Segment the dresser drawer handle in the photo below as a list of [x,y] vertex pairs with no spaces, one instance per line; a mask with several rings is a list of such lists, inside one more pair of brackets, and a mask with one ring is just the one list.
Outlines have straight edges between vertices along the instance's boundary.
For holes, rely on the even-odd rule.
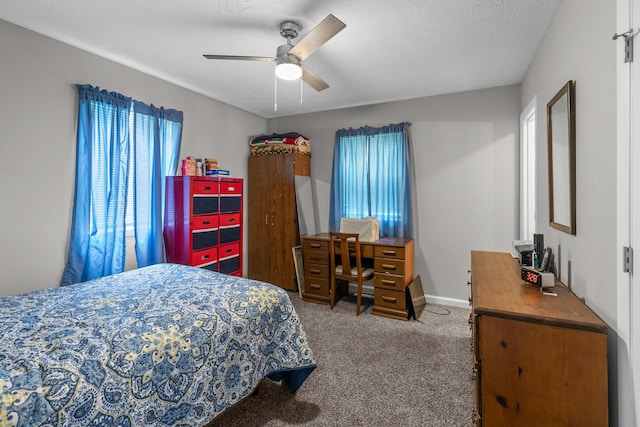
[[386,264],[382,264],[382,268],[383,268],[387,270],[395,270],[396,268],[396,266],[394,265]]
[[208,191],[212,189],[211,188],[210,186],[204,186],[203,189]]
[[321,247],[322,246],[318,243],[310,243],[309,247],[316,249]]
[[203,223],[203,225],[207,225],[211,224],[211,221],[203,221],[202,225]]
[[384,285],[394,286],[396,283],[395,281],[391,280],[386,280],[384,279],[380,282]]
[[235,191],[235,187],[231,186],[229,186],[228,189],[228,191],[233,192],[231,191]]
[[321,287],[320,285],[316,284],[312,284],[314,283],[310,284],[310,288],[315,289],[320,289]]
[[310,273],[313,274],[320,274],[321,272],[321,270],[317,269],[312,269],[314,268],[310,269]]
[[313,261],[321,261],[322,259],[322,257],[312,257],[314,256],[310,257],[310,260]]
[[387,302],[394,303],[397,301],[397,298],[385,296],[382,296],[382,299]]
[[384,250],[381,252],[385,255],[391,255],[395,256],[396,255],[396,251],[390,250]]
[[235,218],[231,218],[227,221],[230,223],[234,223],[235,222]]
[[201,260],[206,260],[211,256],[209,255],[203,255],[202,257],[201,255]]

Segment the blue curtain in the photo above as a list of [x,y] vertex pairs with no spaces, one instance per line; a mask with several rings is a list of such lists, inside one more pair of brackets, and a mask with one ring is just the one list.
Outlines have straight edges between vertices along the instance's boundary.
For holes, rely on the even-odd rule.
[[367,126],[357,129],[343,129],[336,132],[331,189],[329,229],[338,231],[341,217],[352,218],[375,217],[380,221],[380,237],[413,237],[414,221],[414,172],[410,130],[410,123],[401,123],[377,128]]
[[138,101],[134,101],[134,162],[135,177],[134,192],[134,200],[135,248],[138,268],[164,262],[165,256],[163,241],[163,225],[165,177],[176,173],[178,165],[182,131],[183,113],[179,111],[150,106]]
[[79,99],[77,131],[75,189],[68,257],[61,281],[61,285],[68,285],[124,271],[125,257],[125,222],[127,179],[127,172],[130,158],[129,149],[129,113],[132,99],[116,93],[104,91],[89,85],[77,85]]

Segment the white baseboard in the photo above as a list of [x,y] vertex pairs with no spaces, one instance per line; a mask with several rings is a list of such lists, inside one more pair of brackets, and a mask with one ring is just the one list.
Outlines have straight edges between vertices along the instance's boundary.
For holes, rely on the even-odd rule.
[[445,297],[436,296],[432,295],[426,295],[427,303],[435,304],[440,305],[451,306],[461,308],[465,308],[469,309],[470,305],[468,300],[463,300]]

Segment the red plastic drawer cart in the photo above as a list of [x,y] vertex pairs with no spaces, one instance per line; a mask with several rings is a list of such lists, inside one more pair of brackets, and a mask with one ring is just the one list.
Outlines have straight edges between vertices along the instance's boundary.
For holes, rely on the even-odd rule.
[[164,229],[164,239],[167,258],[167,262],[196,266],[231,275],[242,276],[243,196],[243,180],[238,178],[202,176],[168,176],[166,180],[166,189]]

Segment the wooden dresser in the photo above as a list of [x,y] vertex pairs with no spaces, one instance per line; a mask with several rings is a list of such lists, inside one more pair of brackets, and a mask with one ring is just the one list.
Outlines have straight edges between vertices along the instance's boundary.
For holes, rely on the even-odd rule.
[[471,314],[473,371],[474,417],[476,426],[598,426],[608,426],[607,343],[607,325],[574,294],[559,282],[547,291],[558,295],[544,295],[539,288],[521,282],[519,262],[507,253],[471,251]]
[[[406,288],[414,279],[414,240],[402,238],[382,238],[374,242],[360,242],[362,258],[369,261],[374,267],[374,304],[372,310],[373,314],[385,316],[404,320],[408,319],[409,311]],[[304,300],[329,304],[330,290],[329,233],[321,233],[320,234],[303,236],[302,241],[304,272],[304,289],[302,296]]]

